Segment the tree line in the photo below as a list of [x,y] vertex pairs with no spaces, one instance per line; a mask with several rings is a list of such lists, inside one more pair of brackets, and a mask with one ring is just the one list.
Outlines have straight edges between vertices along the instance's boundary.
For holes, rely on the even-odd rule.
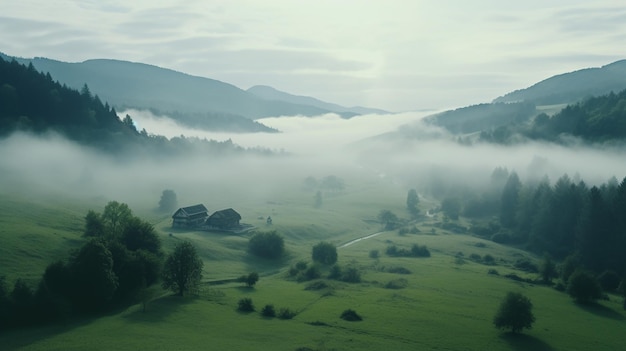
[[48,264],[35,290],[19,277],[11,290],[5,277],[0,277],[0,327],[18,327],[68,319],[78,315],[98,314],[122,306],[148,299],[148,288],[162,281],[162,288],[169,289],[181,295],[196,288],[201,278],[203,264],[192,243],[182,241],[167,258],[162,249],[161,240],[151,224],[134,216],[127,204],[110,201],[101,214],[91,210],[86,215],[83,236],[88,240],[81,248],[71,251],[67,259]]

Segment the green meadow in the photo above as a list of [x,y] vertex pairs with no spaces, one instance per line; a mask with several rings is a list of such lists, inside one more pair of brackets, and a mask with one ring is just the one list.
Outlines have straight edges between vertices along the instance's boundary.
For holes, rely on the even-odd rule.
[[[321,208],[313,208],[314,193],[302,191],[296,186],[266,198],[241,198],[231,205],[243,216],[243,222],[255,225],[258,230],[275,230],[284,237],[287,252],[282,259],[275,261],[256,258],[246,252],[251,233],[235,234],[172,230],[169,216],[153,214],[149,199],[130,206],[136,214],[150,220],[160,234],[167,252],[180,240],[189,240],[195,245],[204,261],[203,285],[197,296],[179,298],[156,287],[152,288],[152,299],[145,307],[140,304],[99,317],[68,321],[47,326],[0,332],[0,350],[11,350],[395,350],[622,350],[626,318],[619,295],[592,306],[579,306],[567,295],[551,287],[508,279],[504,275],[514,273],[523,278],[537,278],[512,267],[520,257],[538,262],[538,257],[524,251],[467,235],[451,233],[436,226],[442,219],[423,217],[415,223],[419,233],[401,235],[396,231],[384,231],[375,218],[380,210],[389,209],[401,217],[408,218],[405,208],[407,190],[382,180],[349,181],[344,191],[325,195]],[[83,200],[64,198],[37,199],[7,193],[0,201],[0,270],[10,281],[23,276],[34,285],[49,262],[66,257],[68,250],[81,246],[83,218],[88,209],[101,210],[106,202],[101,199]],[[380,234],[338,249],[339,265],[357,267],[361,273],[362,283],[348,283],[325,279],[310,282],[298,282],[288,277],[289,267],[300,261],[311,261],[311,247],[322,240],[340,246],[352,240],[376,233]],[[519,335],[512,335],[494,328],[492,320],[500,302],[508,291],[521,292],[531,299],[536,320],[533,328]],[[384,250],[392,244],[404,249],[416,244],[427,246],[431,254],[428,258],[388,257]],[[264,318],[259,311],[269,303],[277,309],[288,308],[297,313],[292,319]],[[252,289],[240,283],[216,283],[255,271],[262,277]],[[237,312],[237,302],[243,298],[251,298],[256,308],[254,313]],[[339,317],[345,309],[354,309],[364,320],[357,322],[344,321]],[[471,260],[471,254],[494,256],[495,265],[487,265]],[[419,205],[422,213],[439,205],[423,197]],[[275,220],[271,226],[264,223],[268,214]],[[371,250],[378,250],[378,257],[371,258]],[[491,269],[497,270],[498,275],[487,273]],[[389,282],[400,283],[389,289]]]

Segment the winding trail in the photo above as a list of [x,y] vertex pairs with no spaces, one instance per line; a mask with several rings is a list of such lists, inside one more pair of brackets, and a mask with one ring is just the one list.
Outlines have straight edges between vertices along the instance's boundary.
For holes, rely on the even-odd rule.
[[385,233],[384,230],[383,232],[379,232],[375,233],[352,240],[337,247],[339,248],[339,249],[347,247],[358,242],[372,238],[384,233]]

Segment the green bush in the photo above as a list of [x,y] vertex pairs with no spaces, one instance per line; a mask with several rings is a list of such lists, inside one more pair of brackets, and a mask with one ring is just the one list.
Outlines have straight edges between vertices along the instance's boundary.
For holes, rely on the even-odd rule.
[[312,257],[313,261],[318,262],[325,265],[331,265],[337,262],[337,258],[338,258],[336,246],[334,244],[326,242],[320,242],[313,247],[312,252]]
[[278,313],[278,318],[283,319],[291,319],[295,317],[297,313],[293,311],[288,308],[281,308]]
[[268,232],[260,232],[253,235],[249,241],[249,249],[251,253],[260,257],[271,259],[279,258],[283,254],[284,250],[284,241],[282,237],[274,231]]
[[406,279],[402,278],[398,279],[392,280],[385,284],[384,287],[384,288],[389,289],[402,289],[407,287],[408,286],[408,282]]
[[599,283],[592,273],[584,270],[577,270],[569,277],[567,289],[568,294],[572,297],[579,303],[589,303],[602,297],[602,291]]
[[499,329],[509,329],[514,333],[521,332],[524,328],[531,329],[534,322],[535,318],[532,312],[532,304],[529,298],[526,297],[519,293],[509,292],[502,302],[493,321],[494,325]]
[[344,310],[341,315],[340,318],[347,321],[362,321],[362,317],[361,316],[357,314],[357,312],[351,309],[346,309],[348,310]]
[[271,318],[276,316],[276,313],[273,305],[269,304],[265,306],[264,306],[262,310],[261,311],[262,316]]
[[375,259],[379,257],[379,250],[375,249],[369,252],[369,257]]
[[243,298],[238,301],[238,306],[237,310],[241,312],[251,312],[255,311],[255,308],[253,304],[252,299],[248,298]]

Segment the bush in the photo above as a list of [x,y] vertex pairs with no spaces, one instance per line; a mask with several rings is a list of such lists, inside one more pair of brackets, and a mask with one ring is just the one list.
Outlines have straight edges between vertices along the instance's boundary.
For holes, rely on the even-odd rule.
[[338,254],[337,256],[337,251],[336,246],[332,244],[327,242],[320,242],[313,247],[312,252],[312,257],[313,261],[318,262],[325,265],[331,265],[337,262]]
[[357,312],[351,309],[347,309],[349,310],[344,310],[341,315],[340,318],[347,321],[362,321],[362,317],[357,314]]
[[489,269],[488,272],[489,275],[499,275],[499,272],[495,269]]
[[411,252],[412,256],[417,257],[430,257],[431,255],[429,251],[426,246],[422,246],[415,244],[414,244],[411,249]]
[[262,310],[261,311],[262,316],[267,317],[275,317],[276,315],[276,313],[273,305],[269,304],[265,306],[264,306]]
[[357,268],[353,267],[348,267],[342,275],[340,280],[345,282],[352,283],[357,283],[361,282],[361,276],[360,272]]
[[599,283],[592,273],[578,269],[570,277],[568,281],[567,292],[572,297],[579,303],[588,303],[598,299],[602,296],[602,291]]
[[320,280],[308,284],[305,288],[305,290],[310,290],[314,291],[321,290],[331,287],[325,282],[326,281]]
[[606,270],[598,278],[599,283],[604,291],[609,291],[609,292],[617,290],[620,283],[620,279],[619,275],[615,272],[610,270]]
[[342,271],[340,266],[336,264],[331,267],[330,272],[328,278],[331,279],[338,280],[340,279],[342,275]]
[[401,274],[409,274],[413,273],[408,269],[403,267],[388,267],[386,271],[390,273]]
[[307,269],[308,265],[309,264],[305,261],[300,261],[296,263],[295,268],[300,271],[305,270]]
[[243,298],[238,301],[238,306],[237,310],[241,312],[251,312],[255,311],[255,308],[253,304],[252,299],[248,298]]
[[284,250],[284,241],[282,237],[274,231],[268,232],[261,232],[253,235],[249,241],[249,249],[252,254],[259,256],[264,258],[273,259],[279,258],[283,254]]
[[375,259],[379,257],[379,250],[374,249],[369,252],[369,257]]
[[514,267],[521,270],[532,273],[538,273],[539,270],[537,265],[532,262],[529,259],[525,258],[521,258],[523,259],[519,259],[515,262]]
[[482,258],[479,254],[473,253],[471,255],[470,253],[469,259],[473,261],[480,262],[482,261]]
[[495,258],[491,255],[487,254],[483,256],[482,260],[484,264],[490,265],[494,265],[495,263]]
[[386,254],[393,257],[430,257],[430,253],[426,246],[422,246],[415,244],[411,247],[411,250],[403,249],[404,248],[399,248],[395,245],[388,246],[386,250]]
[[297,313],[293,311],[292,311],[288,308],[281,308],[278,313],[278,318],[283,319],[291,319],[296,316]]
[[402,289],[407,287],[408,286],[408,282],[406,279],[402,278],[398,279],[397,279],[390,281],[384,285],[384,288],[389,289]]

